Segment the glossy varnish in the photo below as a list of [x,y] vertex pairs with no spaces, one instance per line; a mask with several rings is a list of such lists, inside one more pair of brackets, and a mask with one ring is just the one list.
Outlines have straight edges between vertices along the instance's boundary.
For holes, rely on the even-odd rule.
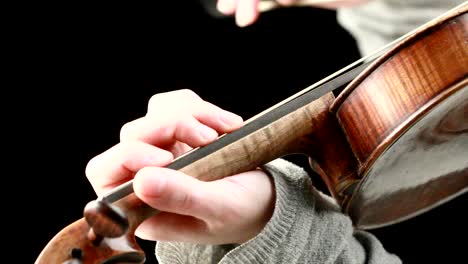
[[466,191],[468,187],[468,100],[467,82],[468,62],[468,19],[466,15],[455,14],[449,22],[436,24],[402,43],[384,56],[352,83],[337,99],[332,109],[336,114],[357,159],[359,163],[359,184],[348,206],[348,212],[360,227],[369,228],[395,223],[423,212]]
[[[313,100],[304,95],[297,99],[300,104],[285,111],[273,111],[233,132],[206,146],[180,157],[168,166],[201,180],[210,181],[259,167],[272,160],[293,153],[303,153],[310,157],[312,168],[318,172],[332,194],[359,228],[368,228],[389,225],[419,214],[468,190],[468,117],[467,4],[424,27],[377,60],[357,78],[336,99],[331,92]],[[117,188],[112,194],[97,201],[93,201],[85,207],[85,217],[67,226],[52,239],[38,257],[36,264],[65,263],[95,264],[100,263],[143,263],[145,257],[144,253],[135,241],[134,232],[141,222],[158,213],[136,197],[127,183],[123,188]]]

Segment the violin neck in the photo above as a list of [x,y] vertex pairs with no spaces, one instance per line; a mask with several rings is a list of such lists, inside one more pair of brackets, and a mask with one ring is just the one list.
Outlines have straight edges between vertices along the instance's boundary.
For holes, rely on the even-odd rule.
[[[257,168],[273,160],[290,154],[301,153],[310,157],[312,161],[312,168],[320,174],[331,192],[336,198],[341,199],[342,189],[347,186],[341,184],[343,180],[349,178],[356,170],[356,162],[336,119],[329,109],[335,98],[331,92],[290,112],[266,125],[258,124],[254,122],[247,124],[256,127],[253,132],[242,136],[231,134],[226,135],[208,146],[203,147],[168,166],[183,172],[202,181],[211,181]],[[129,218],[130,226],[136,228],[143,220],[158,212],[137,199],[133,193],[118,201],[117,204]],[[223,140],[230,141],[229,135],[238,138],[227,144]],[[224,144],[220,149],[217,144]]]

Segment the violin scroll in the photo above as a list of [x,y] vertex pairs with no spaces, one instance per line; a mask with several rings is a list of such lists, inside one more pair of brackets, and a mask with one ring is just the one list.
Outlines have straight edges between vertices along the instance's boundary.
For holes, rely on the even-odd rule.
[[[314,160],[312,166],[321,176],[330,191],[358,228],[368,229],[393,224],[415,216],[468,191],[468,164],[466,160],[468,141],[466,114],[468,94],[468,50],[466,45],[468,38],[468,4],[422,29],[381,57],[349,85],[336,99],[330,91],[325,94],[326,86],[319,86],[283,103],[253,120],[238,130],[224,136],[211,144],[182,156],[168,166],[200,180],[209,181],[254,169],[272,160],[289,154],[304,153]],[[145,253],[136,242],[134,231],[145,220],[159,212],[143,202],[131,192],[110,205],[105,199],[91,202],[85,208],[83,218],[71,224],[61,231],[49,242],[34,264],[76,264],[145,263]],[[320,92],[325,93],[319,98],[314,98]]]
[[139,246],[136,241],[133,229],[129,228],[129,223],[125,214],[116,207],[105,202],[99,200],[88,203],[85,208],[83,218],[71,224],[58,233],[47,245],[36,260],[35,264],[48,264],[52,263],[69,264],[90,264],[131,263],[144,263],[145,259],[145,253]]

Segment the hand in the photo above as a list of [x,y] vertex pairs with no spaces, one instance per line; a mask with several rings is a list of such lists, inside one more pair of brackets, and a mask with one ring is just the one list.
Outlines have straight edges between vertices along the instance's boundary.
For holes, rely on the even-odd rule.
[[130,122],[123,126],[120,133],[120,142],[106,151],[90,160],[86,168],[86,174],[95,191],[99,195],[133,178],[134,193],[143,201],[161,212],[143,222],[137,229],[135,234],[142,239],[162,241],[175,241],[212,244],[241,243],[253,237],[261,231],[271,216],[274,205],[274,189],[271,178],[260,170],[246,172],[210,182],[203,182],[181,172],[165,168],[173,159],[193,148],[205,145],[213,141],[221,134],[230,132],[242,126],[242,118],[203,100],[191,90],[181,90],[155,95],[150,99],[147,114],[143,117]]
[[264,1],[260,0],[217,0],[217,9],[222,13],[226,15],[234,15],[237,26],[244,27],[253,24],[258,18],[261,12],[284,6],[309,6],[321,8],[334,9],[340,7],[347,7],[363,3],[370,0],[268,0]]
[[[222,13],[226,15],[235,15],[236,24],[241,27],[244,27],[253,24],[258,18],[261,12],[266,10],[261,10],[260,3],[263,0],[218,0],[217,5],[217,9]],[[278,5],[282,5],[287,6],[292,5],[299,0],[271,0],[272,3],[277,3]]]

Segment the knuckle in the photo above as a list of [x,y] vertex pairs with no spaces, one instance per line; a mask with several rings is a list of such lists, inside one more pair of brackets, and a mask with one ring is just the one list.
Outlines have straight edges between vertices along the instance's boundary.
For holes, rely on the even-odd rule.
[[131,122],[128,122],[123,125],[122,126],[119,133],[119,137],[121,141],[127,140],[132,138],[132,129]]
[[184,194],[183,194],[179,201],[179,205],[181,209],[185,211],[189,211],[193,209],[195,205],[195,200],[193,195],[186,193]]
[[100,156],[96,156],[89,160],[85,167],[85,174],[87,178],[91,183],[92,181],[92,180],[96,174],[95,171],[96,173],[97,168],[98,160]]
[[114,157],[118,157],[122,160],[124,161],[127,160],[123,157],[131,157],[138,149],[137,147],[138,141],[124,141],[126,142],[121,142],[114,147]]
[[181,96],[182,96],[186,98],[193,99],[200,99],[200,96],[192,90],[190,89],[182,89],[177,92],[181,94]]
[[181,89],[174,91],[168,92],[155,94],[151,96],[148,102],[148,112],[152,112],[161,107],[172,106],[176,103],[187,101],[196,101],[201,100],[200,96],[191,89]]
[[155,110],[160,104],[160,103],[165,100],[162,100],[163,94],[159,93],[159,94],[152,95],[148,101],[147,110],[147,112],[151,112]]

